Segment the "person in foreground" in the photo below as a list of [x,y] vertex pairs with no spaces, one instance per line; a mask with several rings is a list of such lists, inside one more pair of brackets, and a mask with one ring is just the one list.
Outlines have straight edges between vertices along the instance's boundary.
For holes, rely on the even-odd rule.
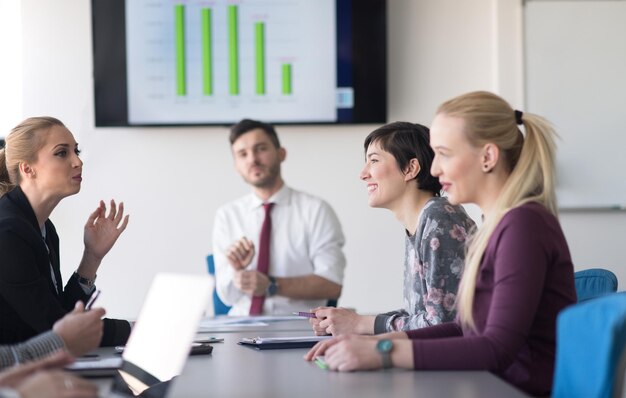
[[0,369],[40,359],[60,350],[65,350],[73,356],[77,357],[97,348],[102,338],[103,323],[101,319],[106,312],[101,308],[95,308],[85,312],[83,303],[78,300],[73,311],[54,323],[52,330],[40,334],[22,343],[15,345],[0,346]]
[[[555,358],[556,318],[559,311],[576,301],[572,263],[568,247],[557,218],[557,206],[554,188],[555,134],[550,125],[541,117],[514,111],[501,97],[485,92],[473,92],[450,100],[440,106],[431,128],[431,146],[435,152],[431,173],[439,179],[452,204],[476,203],[484,214],[484,224],[471,239],[458,295],[458,316],[456,321],[427,328],[372,337],[358,336],[342,336],[316,345],[304,357],[309,361],[322,354],[330,368],[336,370],[374,369],[391,366],[430,370],[488,370],[530,394],[548,395],[551,389]],[[525,125],[525,137],[517,127],[518,123]]]
[[[74,308],[77,301],[86,302],[95,289],[96,274],[103,258],[109,251],[127,225],[129,216],[123,216],[123,204],[117,206],[113,200],[108,215],[103,201],[89,217],[84,229],[84,253],[78,268],[69,279],[64,289],[60,272],[59,239],[53,224],[48,218],[61,199],[80,192],[83,164],[79,157],[78,145],[70,131],[57,119],[50,117],[34,117],[25,120],[13,129],[6,139],[6,146],[0,152],[0,251],[2,258],[0,269],[0,344],[12,344],[19,343],[53,328],[54,323]],[[104,319],[102,345],[113,345],[124,344],[130,333],[130,323],[121,320]]]
[[281,175],[281,163],[286,159],[286,149],[281,146],[275,129],[270,124],[248,119],[244,119],[232,127],[229,137],[236,170],[252,188],[252,193],[220,207],[216,213],[213,234],[213,247],[216,270],[216,287],[221,300],[227,305],[232,306],[229,315],[282,315],[322,305],[329,300],[338,298],[341,294],[345,260],[342,250],[344,239],[339,220],[329,204],[315,196],[290,188],[284,182]]
[[72,362],[73,358],[66,352],[61,351],[49,357],[0,372],[0,398],[49,398],[64,397],[69,398],[98,397],[98,387],[88,381],[67,372],[61,371],[62,367]]
[[343,308],[318,307],[314,309],[316,317],[309,320],[316,334],[373,334],[395,331],[416,329],[454,320],[456,313],[454,305],[463,266],[466,236],[476,226],[461,206],[452,206],[446,198],[440,197],[441,185],[430,173],[434,153],[429,144],[429,131],[427,127],[406,122],[394,122],[381,127],[369,134],[364,143],[366,163],[359,177],[367,184],[368,202],[371,207],[386,208],[392,211],[405,230],[404,285],[404,308],[380,315],[360,315],[353,311]]

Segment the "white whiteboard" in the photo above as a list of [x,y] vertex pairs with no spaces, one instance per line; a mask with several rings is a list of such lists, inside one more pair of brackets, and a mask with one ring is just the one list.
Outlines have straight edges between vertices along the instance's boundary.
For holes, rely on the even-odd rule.
[[525,7],[525,32],[526,110],[544,116],[554,124],[561,138],[558,142],[557,165],[557,193],[560,208],[626,208],[626,1],[591,1],[527,1]]

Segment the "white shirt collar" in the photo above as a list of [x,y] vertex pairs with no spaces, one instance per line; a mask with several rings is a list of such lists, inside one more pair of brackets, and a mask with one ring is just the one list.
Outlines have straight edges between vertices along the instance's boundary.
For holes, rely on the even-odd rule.
[[265,203],[273,203],[279,206],[285,206],[290,203],[291,195],[292,190],[284,183],[280,190],[273,195],[266,201],[264,201],[253,193],[251,195],[250,206],[250,210],[254,210],[260,207]]

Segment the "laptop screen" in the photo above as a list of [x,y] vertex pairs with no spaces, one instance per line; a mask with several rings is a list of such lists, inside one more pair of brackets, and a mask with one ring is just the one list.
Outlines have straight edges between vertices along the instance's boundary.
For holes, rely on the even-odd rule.
[[[135,395],[162,396],[166,392],[167,382],[181,373],[187,358],[201,318],[206,308],[213,285],[208,276],[173,274],[158,274],[153,281],[123,353],[123,362],[113,387],[113,391],[126,393],[130,391]],[[151,388],[155,389],[154,393],[147,394]]]

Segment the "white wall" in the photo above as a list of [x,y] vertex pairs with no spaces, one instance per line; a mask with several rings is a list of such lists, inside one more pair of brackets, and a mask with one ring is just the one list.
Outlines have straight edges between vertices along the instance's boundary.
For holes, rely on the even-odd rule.
[[[99,199],[123,199],[131,216],[129,227],[104,262],[98,277],[98,285],[103,291],[101,303],[113,317],[135,317],[153,275],[159,271],[205,273],[204,255],[211,250],[211,226],[216,206],[247,192],[247,187],[233,171],[226,128],[94,128],[90,22],[90,2],[83,0],[22,0],[23,28],[23,113],[27,116],[48,114],[58,117],[73,131],[83,150],[85,162],[83,188],[79,195],[65,199],[51,217],[61,236],[62,269],[66,279],[75,268],[82,253],[82,226]],[[523,107],[521,56],[521,0],[477,0],[462,2],[455,0],[389,0],[389,120],[408,120],[429,124],[437,105],[445,99],[469,90],[482,89],[497,91],[518,107]],[[368,209],[364,185],[357,179],[362,163],[362,140],[375,126],[309,126],[305,127],[281,127],[278,132],[289,154],[283,168],[286,181],[294,187],[320,195],[329,201],[341,219],[347,239],[346,250],[348,261],[342,304],[368,312],[388,310],[401,305],[403,231],[389,211]],[[618,252],[624,237],[625,215],[565,214],[561,217],[577,265],[609,267],[626,279]]]
[[22,20],[21,15],[21,7],[20,2],[9,0],[0,0],[0,58],[1,62],[0,85],[0,138],[6,135],[5,131],[9,131],[13,126],[22,119],[22,55],[21,24]]

